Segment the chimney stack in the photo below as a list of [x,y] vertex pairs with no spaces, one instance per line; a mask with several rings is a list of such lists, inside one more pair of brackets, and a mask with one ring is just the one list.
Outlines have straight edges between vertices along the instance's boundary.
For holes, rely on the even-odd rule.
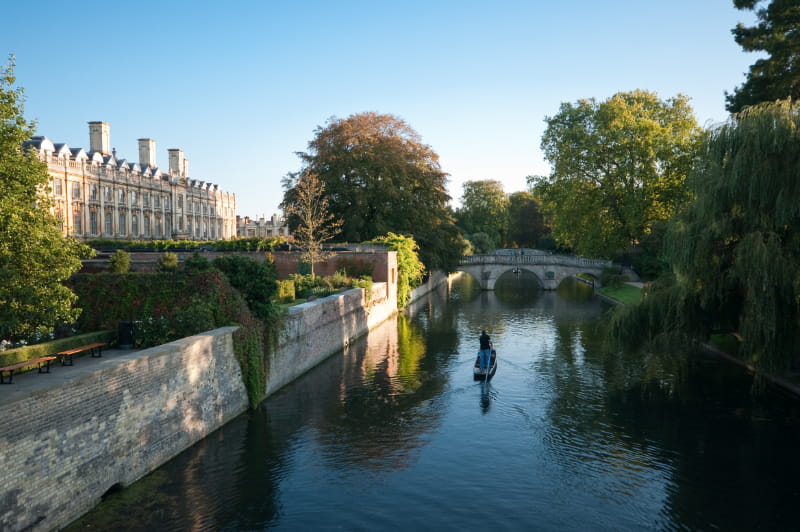
[[156,168],[156,154],[155,141],[147,138],[138,139],[139,151],[139,163],[143,168],[147,167]]
[[171,175],[182,177],[188,177],[188,162],[184,157],[182,149],[168,149],[169,157],[169,170]]
[[91,121],[93,122],[88,122],[90,135],[90,152],[98,152],[104,155],[110,155],[110,129],[109,124],[101,121]]

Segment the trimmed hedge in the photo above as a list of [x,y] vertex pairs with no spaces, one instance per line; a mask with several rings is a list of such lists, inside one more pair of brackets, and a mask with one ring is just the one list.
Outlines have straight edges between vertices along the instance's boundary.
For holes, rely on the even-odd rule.
[[74,348],[93,343],[106,342],[111,343],[116,339],[116,335],[114,331],[106,330],[83,334],[66,338],[58,339],[43,343],[15,348],[0,352],[0,368],[29,360],[33,360],[40,357],[52,355],[61,351]]

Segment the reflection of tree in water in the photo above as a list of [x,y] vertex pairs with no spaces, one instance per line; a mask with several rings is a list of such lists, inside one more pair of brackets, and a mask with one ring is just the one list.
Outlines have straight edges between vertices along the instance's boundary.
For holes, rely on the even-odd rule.
[[[680,523],[688,529],[752,530],[784,528],[787,515],[799,515],[794,506],[796,488],[785,481],[800,476],[800,464],[779,462],[800,445],[800,408],[791,403],[783,404],[774,396],[755,396],[749,393],[752,379],[737,368],[697,354],[671,351],[652,353],[607,351],[603,329],[587,322],[583,324],[566,319],[554,324],[557,338],[553,355],[539,359],[537,373],[551,391],[547,412],[547,433],[544,438],[552,457],[584,489],[623,503],[631,496],[637,497],[655,489],[663,523]],[[782,433],[775,423],[762,423],[763,419],[776,413],[785,413]],[[708,515],[718,516],[716,522],[708,522]],[[760,457],[755,460],[741,461],[741,457]]]

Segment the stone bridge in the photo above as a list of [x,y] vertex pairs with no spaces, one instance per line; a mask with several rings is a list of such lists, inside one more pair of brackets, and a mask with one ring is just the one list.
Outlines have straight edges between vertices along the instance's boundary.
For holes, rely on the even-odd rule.
[[604,269],[612,267],[612,260],[589,259],[574,256],[538,253],[514,254],[501,254],[473,255],[463,257],[458,270],[470,274],[478,280],[483,290],[493,290],[497,279],[505,273],[513,273],[516,269],[533,273],[538,279],[543,289],[548,290],[555,290],[564,279],[580,273],[587,273],[599,280],[601,274]]

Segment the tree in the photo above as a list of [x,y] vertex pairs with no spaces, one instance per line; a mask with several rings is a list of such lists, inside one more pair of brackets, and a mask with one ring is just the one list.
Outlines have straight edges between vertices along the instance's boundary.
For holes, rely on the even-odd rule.
[[463,184],[462,207],[457,212],[458,225],[470,236],[480,232],[489,236],[491,247],[495,249],[505,244],[508,226],[508,199],[504,191],[502,183],[496,180],[480,180],[476,181],[468,181]]
[[735,40],[745,51],[752,52],[757,51],[766,52],[768,57],[757,60],[750,68],[745,82],[730,94],[726,92],[727,110],[732,113],[740,111],[746,107],[763,102],[789,98],[796,99],[800,98],[800,6],[796,0],[772,0],[766,8],[756,9],[757,5],[762,4],[762,0],[733,0],[736,9],[756,11],[758,22],[757,26],[749,27],[739,24],[732,31]]
[[551,175],[535,184],[535,192],[543,199],[546,212],[551,217],[553,235],[558,243],[570,247],[578,253],[593,256],[609,256],[616,251],[635,246],[646,235],[652,232],[657,222],[669,219],[689,198],[685,181],[698,147],[701,131],[697,124],[687,98],[680,95],[663,102],[652,92],[637,90],[632,92],[618,93],[602,103],[593,99],[581,100],[574,104],[563,103],[555,116],[546,118],[547,126],[541,145],[546,158],[552,165]]
[[768,371],[779,371],[797,363],[800,332],[800,181],[796,178],[800,151],[800,107],[786,100],[749,107],[709,134],[700,159],[689,180],[696,199],[673,223],[667,235],[667,256],[674,273],[659,280],[637,307],[625,310],[615,319],[617,336],[626,341],[668,337],[676,333],[704,341],[712,331],[734,331],[741,337],[740,354],[748,361]]
[[38,334],[50,332],[57,324],[75,322],[81,309],[71,308],[77,297],[61,283],[81,267],[80,258],[91,256],[91,249],[62,234],[60,227],[51,211],[52,203],[46,193],[50,180],[46,164],[38,159],[35,153],[26,152],[22,144],[31,137],[34,131],[34,124],[24,121],[22,89],[14,88],[14,61],[12,56],[6,65],[0,68],[0,280],[0,339],[13,342]]
[[298,175],[290,174],[284,181],[284,185],[287,190],[282,207],[293,231],[295,241],[302,251],[301,260],[309,263],[312,277],[314,276],[314,264],[325,260],[333,254],[322,247],[324,243],[333,239],[341,230],[342,222],[333,215],[330,211],[329,201],[325,191],[325,185],[317,174],[306,171]]
[[514,192],[509,196],[508,211],[508,244],[513,246],[534,248],[539,247],[539,240],[550,232],[544,223],[544,217],[533,195],[528,192]]
[[[420,246],[420,256],[427,267],[453,271],[464,247],[447,205],[450,199],[445,188],[447,174],[441,170],[438,156],[428,145],[423,144],[418,133],[402,120],[394,116],[368,112],[352,115],[345,119],[330,118],[325,127],[317,127],[306,152],[297,153],[304,165],[300,173],[317,174],[323,183],[329,199],[331,215],[342,221],[341,239],[357,243],[391,232],[411,235]],[[285,192],[284,203],[293,203],[293,188]]]

